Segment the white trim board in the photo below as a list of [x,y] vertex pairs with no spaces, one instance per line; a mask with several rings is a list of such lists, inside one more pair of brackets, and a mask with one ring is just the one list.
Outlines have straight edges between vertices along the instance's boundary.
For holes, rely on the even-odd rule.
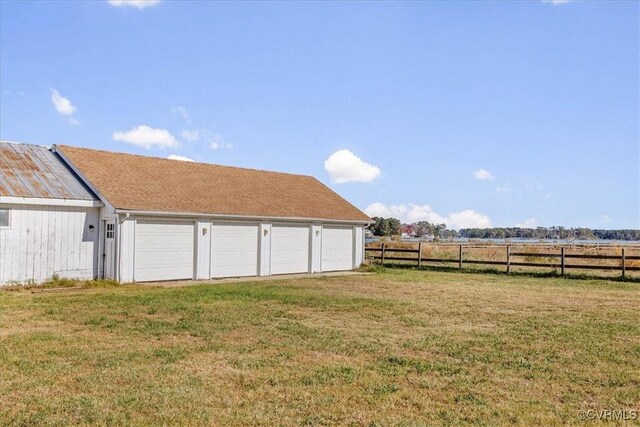
[[139,216],[161,216],[177,218],[177,217],[198,218],[211,218],[220,220],[239,221],[246,220],[262,222],[303,223],[310,224],[310,223],[335,224],[348,224],[367,225],[371,223],[370,221],[346,220],[341,220],[317,218],[291,217],[280,217],[258,216],[244,215],[222,214],[213,214],[190,212],[175,212],[153,211],[148,211],[124,209],[115,209],[115,213],[120,214],[127,214]]
[[13,204],[36,205],[59,206],[86,207],[103,207],[102,201],[96,200],[61,199],[35,198],[8,196],[0,196],[0,204]]

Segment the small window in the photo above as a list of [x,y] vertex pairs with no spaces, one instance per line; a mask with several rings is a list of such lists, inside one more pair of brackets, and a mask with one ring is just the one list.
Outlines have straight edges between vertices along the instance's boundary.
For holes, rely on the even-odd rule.
[[10,210],[8,209],[0,209],[0,227],[9,227],[10,225]]
[[113,239],[114,237],[114,224],[112,223],[107,223],[106,226],[106,238],[109,239]]

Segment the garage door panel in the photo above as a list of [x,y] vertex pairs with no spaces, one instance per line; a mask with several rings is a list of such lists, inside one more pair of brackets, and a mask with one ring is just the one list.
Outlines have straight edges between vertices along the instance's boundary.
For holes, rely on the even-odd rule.
[[309,226],[295,226],[273,225],[271,235],[271,274],[305,273],[309,271]]
[[232,277],[257,276],[258,270],[259,229],[257,224],[213,224],[211,237],[212,241],[211,260],[211,277],[217,278],[224,277]]
[[135,248],[135,268],[134,277],[136,281],[170,280],[193,279],[194,247],[194,224],[187,222],[170,222],[138,221],[136,225]]
[[330,271],[351,270],[353,267],[353,229],[349,227],[332,227],[324,226],[322,233],[322,271]]

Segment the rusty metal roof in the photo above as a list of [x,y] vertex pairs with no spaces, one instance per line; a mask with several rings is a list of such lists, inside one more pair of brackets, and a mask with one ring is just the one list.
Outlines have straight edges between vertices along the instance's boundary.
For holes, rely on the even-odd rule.
[[20,197],[82,200],[97,200],[90,190],[86,188],[72,171],[68,169],[59,156],[51,152],[47,147],[42,146],[5,142],[0,140],[0,196],[9,196]]

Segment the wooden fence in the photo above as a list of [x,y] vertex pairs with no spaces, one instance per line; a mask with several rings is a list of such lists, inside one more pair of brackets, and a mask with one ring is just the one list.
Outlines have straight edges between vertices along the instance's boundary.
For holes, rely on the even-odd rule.
[[[415,248],[394,247],[382,242],[381,246],[366,245],[365,252],[368,259],[379,260],[381,264],[390,263],[394,261],[415,262],[419,268],[428,263],[441,263],[457,264],[458,269],[462,269],[464,264],[500,266],[505,266],[507,274],[511,272],[512,267],[537,267],[559,269],[563,276],[567,269],[600,270],[619,271],[624,279],[627,271],[640,271],[640,267],[627,265],[629,261],[640,260],[640,255],[625,256],[625,248],[620,248],[620,255],[598,255],[565,253],[564,246],[557,253],[544,253],[522,252],[513,251],[511,246],[505,246],[505,261],[470,259],[464,259],[465,249],[468,251],[474,248],[463,245],[458,245],[458,258],[437,258],[423,257],[423,243],[418,243]],[[567,264],[573,259],[582,259],[602,261],[618,261],[618,265],[574,264]],[[544,263],[540,262],[526,262],[521,259],[525,257],[558,258],[559,262]]]

